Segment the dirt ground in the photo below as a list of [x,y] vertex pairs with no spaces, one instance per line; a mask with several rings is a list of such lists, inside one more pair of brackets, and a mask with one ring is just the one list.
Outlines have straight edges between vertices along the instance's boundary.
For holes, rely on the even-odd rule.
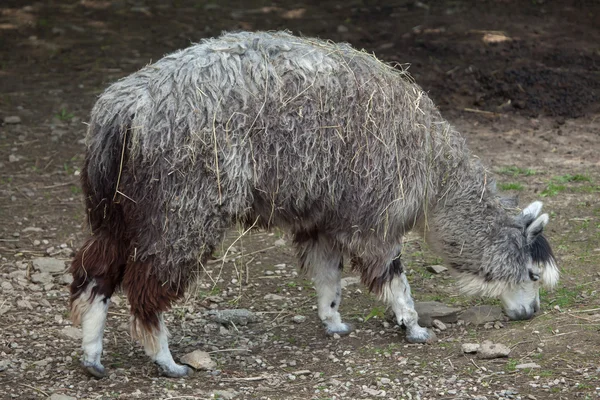
[[[3,0],[0,6],[0,141],[0,399],[35,399],[63,395],[79,399],[142,398],[206,399],[211,398],[304,399],[376,398],[409,399],[600,399],[600,4],[596,1],[507,0],[430,2],[361,0],[306,2],[289,1],[83,0],[36,2]],[[380,59],[409,65],[414,79],[427,90],[446,116],[466,137],[472,150],[496,172],[501,189],[520,196],[520,205],[541,198],[552,219],[547,231],[561,266],[561,282],[553,292],[542,292],[542,312],[531,321],[498,323],[484,326],[450,324],[431,345],[408,345],[400,328],[386,320],[383,305],[358,284],[347,287],[340,312],[357,330],[341,339],[326,336],[316,315],[314,290],[308,281],[294,272],[296,261],[285,232],[252,232],[233,244],[225,263],[212,262],[202,275],[199,288],[178,304],[168,317],[175,359],[195,349],[210,351],[219,369],[179,380],[159,377],[156,368],[129,337],[127,304],[123,295],[116,296],[106,329],[104,362],[110,376],[99,381],[88,377],[79,369],[80,343],[67,318],[68,290],[63,273],[37,279],[30,260],[47,256],[68,261],[82,241],[84,215],[78,178],[84,147],[85,121],[97,95],[113,81],[174,50],[228,29],[288,29],[297,33],[348,42],[376,53]],[[461,296],[449,274],[433,275],[425,267],[440,262],[419,239],[410,237],[405,258],[416,301],[436,300],[461,308],[479,304],[496,305],[496,301]],[[224,328],[206,318],[207,309],[248,308],[259,316],[258,323]],[[481,343],[486,339],[511,347],[510,357],[484,361],[460,351],[463,343]],[[240,232],[232,231],[216,258],[221,257]],[[538,364],[535,368],[516,368],[527,363]]]

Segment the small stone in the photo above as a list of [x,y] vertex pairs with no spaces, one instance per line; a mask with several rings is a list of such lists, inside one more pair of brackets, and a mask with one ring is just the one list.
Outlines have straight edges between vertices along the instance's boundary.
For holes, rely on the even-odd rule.
[[41,244],[40,240],[34,240],[33,243],[34,246],[39,246]]
[[525,363],[523,364],[519,364],[515,366],[515,369],[534,369],[541,368],[541,366],[539,364],[535,363]]
[[64,261],[58,259],[47,257],[37,258],[32,261],[33,267],[36,270],[40,272],[55,273],[62,272],[66,269]]
[[209,318],[215,322],[223,324],[227,326],[231,325],[242,326],[258,321],[258,317],[253,313],[246,309],[233,309],[229,310],[209,311]]
[[200,370],[211,370],[215,369],[217,365],[216,362],[211,359],[209,353],[200,350],[196,350],[192,352],[185,355],[181,358],[181,362],[190,366],[195,369]]
[[387,378],[386,379],[385,377],[380,379],[381,384],[385,385],[389,385],[391,383],[391,379]]
[[470,323],[474,325],[484,325],[489,322],[493,323],[494,322],[500,320],[504,320],[505,318],[501,307],[495,306],[482,305],[472,307],[464,311],[461,315],[461,319],[465,321],[465,323]]
[[47,399],[50,400],[77,400],[77,398],[63,394],[53,394]]
[[266,300],[272,300],[276,301],[285,300],[285,297],[275,294],[268,294],[264,296],[265,301]]
[[360,279],[361,278],[352,276],[353,277],[346,277],[341,279],[341,287],[344,288],[349,287],[347,286],[355,285],[360,283]]
[[33,310],[33,307],[31,303],[27,300],[23,300],[25,299],[21,300],[18,300],[17,302],[17,306],[20,310],[21,309]]
[[286,245],[286,241],[283,239],[279,239],[275,241],[274,244],[277,247],[282,247]]
[[276,274],[273,271],[269,270],[268,270],[264,272],[264,275],[269,276]]
[[435,328],[439,329],[441,331],[445,331],[447,328],[447,326],[441,321],[437,319],[434,319],[432,322],[432,326]]
[[222,399],[227,400],[234,399],[238,394],[239,393],[232,389],[227,389],[225,390],[214,390],[212,393],[214,398],[217,399]]
[[60,279],[60,283],[65,285],[69,285],[73,282],[73,278],[72,274],[68,273],[67,274],[63,274]]
[[441,265],[431,265],[427,267],[427,270],[435,274],[440,274],[448,270],[449,269]]
[[308,375],[312,372],[309,370],[301,370],[293,372],[294,375],[298,376],[307,375]]
[[304,322],[306,320],[306,316],[298,315],[297,315],[292,318],[292,321],[299,324]]
[[52,275],[47,272],[39,272],[41,273],[36,273],[31,275],[31,280],[33,283],[40,284],[46,284],[50,283],[54,280],[53,279]]
[[71,326],[66,326],[61,330],[61,334],[66,337],[69,338],[76,340],[81,340],[82,338],[82,334],[81,329]]
[[478,352],[478,357],[482,359],[491,359],[504,357],[508,357],[511,351],[506,345],[501,344],[497,343],[493,343],[489,341],[484,341],[481,346]]
[[463,343],[461,347],[463,352],[469,354],[478,352],[480,348],[480,345],[475,343]]
[[223,326],[220,326],[219,328],[219,332],[220,334],[225,336],[230,334],[229,330]]
[[4,371],[5,370],[9,367],[9,360],[5,360],[0,360],[0,372]]
[[434,319],[437,319],[445,323],[456,323],[458,319],[458,313],[462,310],[459,308],[451,307],[439,302],[432,301],[428,302],[419,302],[415,304],[415,309],[419,316],[419,325],[426,327],[431,327]]
[[43,229],[38,227],[36,227],[30,226],[32,227],[27,227],[22,230],[22,232],[43,232]]
[[7,124],[20,124],[21,122],[21,118],[18,116],[6,116],[8,117],[4,117],[4,123]]
[[10,163],[18,162],[20,159],[20,157],[13,154],[10,154],[8,159]]
[[13,285],[9,282],[8,281],[3,281],[0,285],[0,289],[1,287],[2,291],[10,291],[14,290],[14,289]]
[[333,336],[334,339],[340,339],[341,337],[338,333],[334,333]]

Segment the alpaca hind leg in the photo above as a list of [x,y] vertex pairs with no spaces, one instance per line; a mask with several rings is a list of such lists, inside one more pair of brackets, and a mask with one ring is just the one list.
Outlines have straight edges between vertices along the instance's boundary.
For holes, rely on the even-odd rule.
[[101,363],[101,358],[103,347],[103,334],[111,295],[119,284],[122,277],[123,266],[121,252],[122,250],[117,242],[108,238],[99,236],[88,240],[73,260],[71,269],[74,279],[71,285],[71,314],[74,324],[81,324],[82,330],[82,344],[83,354],[81,362],[82,366],[87,373],[98,378],[105,376],[105,369]]
[[431,331],[418,325],[418,315],[414,307],[414,302],[412,298],[410,286],[404,272],[399,275],[395,275],[390,282],[388,282],[384,288],[383,294],[384,300],[392,309],[396,316],[398,324],[403,324],[406,328],[406,337],[409,342],[414,343],[422,343],[429,342],[435,339],[435,334]]
[[349,334],[352,330],[351,326],[343,322],[339,312],[339,308],[342,296],[341,281],[341,277],[343,265],[342,256],[339,251],[325,235],[316,234],[309,237],[296,236],[296,243],[298,243],[301,266],[302,270],[307,270],[314,284],[318,298],[318,315],[325,326],[327,334],[332,335],[336,333],[342,335]]
[[164,284],[157,279],[152,270],[152,262],[131,262],[126,269],[124,283],[131,309],[132,318],[131,323],[131,332],[132,338],[137,339],[143,346],[146,353],[158,366],[162,375],[169,377],[181,377],[191,374],[191,369],[186,366],[177,364],[174,360],[170,351],[168,341],[169,334],[163,319],[163,313],[170,308],[171,303],[183,295],[183,287],[173,288],[170,282]]

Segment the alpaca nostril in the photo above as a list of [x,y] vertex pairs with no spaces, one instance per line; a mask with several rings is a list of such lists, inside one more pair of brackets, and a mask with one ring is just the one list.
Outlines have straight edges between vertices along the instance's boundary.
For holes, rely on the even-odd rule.
[[529,271],[529,276],[532,281],[538,281],[540,278],[539,274],[532,272],[534,271]]

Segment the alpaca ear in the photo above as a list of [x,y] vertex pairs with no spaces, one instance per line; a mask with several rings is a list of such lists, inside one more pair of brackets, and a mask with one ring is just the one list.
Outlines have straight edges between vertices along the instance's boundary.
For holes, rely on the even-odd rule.
[[543,214],[534,220],[526,227],[525,234],[527,238],[527,243],[532,243],[536,238],[538,236],[542,233],[544,228],[547,224],[549,222],[549,218],[548,214]]
[[526,226],[530,225],[538,216],[541,212],[543,203],[539,201],[535,201],[530,204],[524,209],[522,211],[517,217],[524,222]]

